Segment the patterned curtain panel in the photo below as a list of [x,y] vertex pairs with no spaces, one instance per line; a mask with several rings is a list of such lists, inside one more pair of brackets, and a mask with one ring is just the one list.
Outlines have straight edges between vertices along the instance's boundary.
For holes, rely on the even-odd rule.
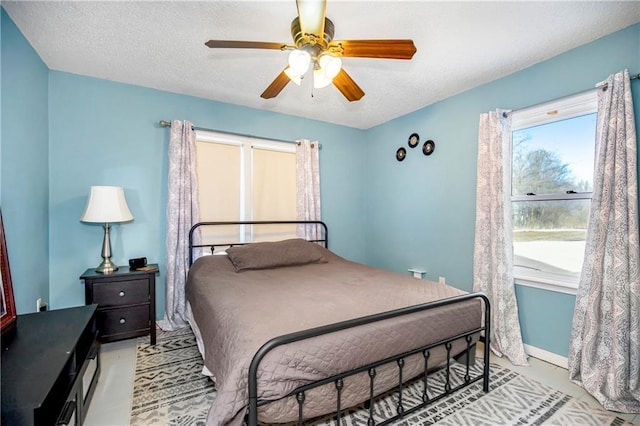
[[608,410],[640,414],[640,297],[637,156],[637,141],[630,82],[628,70],[609,77],[598,92],[597,153],[593,194],[585,252],[585,257],[576,300],[569,352],[569,371],[571,380],[583,387]]
[[[319,157],[319,146],[318,142],[312,142],[308,140],[299,140],[296,151],[296,214],[297,220],[312,221],[321,219],[320,182]],[[308,239],[317,239],[321,238],[320,229],[314,226],[303,226],[299,225],[297,231],[298,237]]]
[[506,355],[514,365],[528,365],[527,359],[522,340],[514,287],[511,206],[508,182],[510,142],[510,118],[504,118],[502,109],[480,115],[477,169],[476,215],[474,255],[474,291],[484,292],[489,298],[491,305],[491,349],[499,356]]
[[[166,218],[166,290],[165,314],[164,319],[158,322],[162,330],[175,330],[187,326],[185,290],[185,286],[188,269],[189,250],[188,245],[188,236],[191,226],[199,221],[197,182],[195,133],[192,127],[192,123],[188,121],[183,122],[175,120],[171,124],[169,147],[168,188]],[[194,243],[200,244],[200,234],[194,235]]]

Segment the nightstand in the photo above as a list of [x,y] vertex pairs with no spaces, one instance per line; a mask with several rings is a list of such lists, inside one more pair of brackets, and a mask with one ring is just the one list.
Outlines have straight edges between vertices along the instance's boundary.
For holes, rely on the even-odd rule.
[[130,270],[128,266],[122,266],[116,271],[110,274],[95,273],[95,269],[87,269],[80,279],[84,280],[85,286],[85,304],[98,304],[97,321],[101,342],[110,342],[150,334],[150,344],[155,345],[156,341],[155,316],[155,276],[158,272],[158,264],[149,264],[156,269],[149,271]]

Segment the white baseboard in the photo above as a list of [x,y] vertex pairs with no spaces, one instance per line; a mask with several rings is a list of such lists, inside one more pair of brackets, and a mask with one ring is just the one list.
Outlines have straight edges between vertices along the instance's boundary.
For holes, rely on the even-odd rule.
[[568,369],[568,358],[562,356],[530,345],[524,344],[524,347],[527,354],[534,357],[566,369]]

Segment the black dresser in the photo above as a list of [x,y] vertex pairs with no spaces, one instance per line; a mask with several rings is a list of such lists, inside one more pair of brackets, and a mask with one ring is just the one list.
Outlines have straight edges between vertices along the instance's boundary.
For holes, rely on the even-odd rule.
[[99,344],[97,340],[96,313],[97,304],[79,307],[22,315],[18,315],[15,334],[2,340],[1,371],[1,425],[82,425],[87,409],[97,383],[100,371]]

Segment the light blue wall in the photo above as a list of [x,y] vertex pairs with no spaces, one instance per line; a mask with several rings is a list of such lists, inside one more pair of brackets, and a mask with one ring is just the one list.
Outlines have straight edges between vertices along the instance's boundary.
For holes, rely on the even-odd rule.
[[523,341],[534,346],[566,357],[568,352],[568,346],[575,303],[575,296],[561,293],[556,293],[540,289],[519,285],[515,285],[516,295],[519,306],[519,316]]
[[[159,119],[189,119],[199,126],[282,139],[308,138],[321,140],[323,219],[330,224],[332,248],[345,257],[404,273],[408,267],[427,268],[429,278],[446,277],[448,282],[463,289],[471,290],[475,197],[478,114],[499,107],[517,109],[585,90],[611,73],[624,68],[640,73],[640,24],[629,28],[512,75],[461,94],[366,131],[76,75],[48,70],[2,9],[2,85],[0,187],[19,311],[32,312],[36,297],[49,298],[53,309],[85,303],[78,275],[99,262],[102,228],[78,222],[90,185],[105,184],[124,186],[135,221],[114,227],[112,239],[115,262],[122,264],[130,257],[145,256],[164,267],[164,212],[168,131],[157,126]],[[517,285],[517,291],[524,342],[566,356],[574,297]],[[425,158],[416,147],[402,164],[395,161],[395,153],[413,131],[436,142],[435,154]],[[164,305],[164,275],[160,277],[158,287],[159,316]],[[640,99],[640,83],[633,82],[634,99]],[[640,101],[635,102],[636,120],[640,119]],[[35,255],[39,268],[33,267]]]
[[[367,148],[365,155],[368,190],[365,195],[366,225],[366,262],[403,273],[410,267],[426,267],[428,278],[446,277],[447,282],[466,290],[472,289],[473,242],[474,238],[476,165],[479,114],[497,108],[518,109],[589,89],[612,73],[625,68],[635,73],[640,72],[640,24],[638,24],[506,77],[468,91],[371,129],[367,133]],[[575,297],[547,291],[516,286],[524,342],[566,357],[568,351],[568,340]],[[422,141],[433,138],[437,150],[429,157],[424,157],[418,148],[408,149],[407,159],[401,163],[395,160],[395,149],[405,145],[411,132],[419,133]],[[640,85],[636,79],[633,84],[637,128],[640,118]]]
[[88,268],[98,265],[102,235],[102,227],[79,223],[90,185],[114,185],[124,187],[129,206],[135,219],[132,223],[114,225],[112,236],[113,261],[125,265],[128,258],[142,256],[161,264],[157,300],[159,315],[163,313],[164,301],[166,166],[167,161],[168,129],[158,127],[158,120],[188,119],[197,126],[287,140],[306,138],[321,141],[321,182],[323,219],[330,225],[331,247],[339,254],[355,260],[364,260],[363,214],[364,166],[364,132],[360,130],[274,113],[51,70],[50,77],[50,288],[52,308],[84,304],[84,292],[78,277]]
[[48,244],[49,222],[48,197],[48,69],[3,9],[1,9],[1,116],[2,120],[0,158],[1,205],[9,256],[16,305],[18,313],[34,312],[37,297],[46,301],[49,297],[49,257]]

